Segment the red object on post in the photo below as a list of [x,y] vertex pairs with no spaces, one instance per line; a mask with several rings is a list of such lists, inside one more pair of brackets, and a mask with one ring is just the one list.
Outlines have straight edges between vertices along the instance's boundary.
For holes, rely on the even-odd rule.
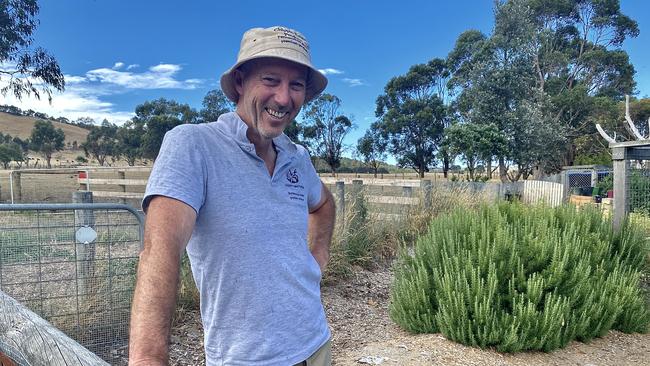
[[87,177],[86,172],[84,171],[78,171],[78,178],[81,179],[86,179]]

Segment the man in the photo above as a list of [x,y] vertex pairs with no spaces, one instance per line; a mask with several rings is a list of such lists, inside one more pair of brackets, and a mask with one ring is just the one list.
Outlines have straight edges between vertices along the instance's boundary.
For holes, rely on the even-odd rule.
[[320,181],[305,149],[292,143],[282,131],[297,116],[303,104],[316,97],[326,87],[327,79],[311,65],[308,42],[299,32],[283,27],[251,29],[244,34],[236,64],[221,76],[221,89],[236,105],[236,112],[221,115],[217,122],[198,125],[181,125],[167,133],[149,180],[142,206],[147,213],[144,250],[141,254],[131,316],[130,361],[132,365],[162,365],[168,363],[168,341],[177,288],[179,261],[182,250],[186,248],[201,298],[201,314],[205,335],[204,339],[207,365],[330,365],[330,333],[320,299],[320,280],[329,258],[329,246],[333,230],[335,209],[332,196]]

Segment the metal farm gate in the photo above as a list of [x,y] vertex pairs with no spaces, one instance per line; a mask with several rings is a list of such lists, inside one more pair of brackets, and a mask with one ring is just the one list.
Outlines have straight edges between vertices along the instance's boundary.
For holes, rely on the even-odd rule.
[[67,335],[112,364],[119,363],[117,358],[122,358],[127,346],[130,310],[135,282],[137,262],[143,239],[143,216],[130,206],[119,204],[91,203],[78,204],[34,204],[0,205],[0,290],[24,305]]

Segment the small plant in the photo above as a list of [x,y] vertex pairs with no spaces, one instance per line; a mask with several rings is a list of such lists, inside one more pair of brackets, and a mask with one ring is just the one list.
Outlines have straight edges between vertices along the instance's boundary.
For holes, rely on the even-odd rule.
[[542,350],[547,351],[562,347],[574,339],[585,341],[602,336],[612,329],[628,332],[647,332],[650,314],[639,284],[648,254],[648,241],[640,231],[628,223],[618,234],[611,229],[611,222],[595,209],[577,210],[571,206],[552,208],[542,206],[528,207],[518,203],[502,203],[494,206],[484,206],[477,211],[458,210],[433,220],[427,233],[419,238],[414,248],[400,254],[391,296],[390,314],[392,319],[402,327],[412,332],[440,332],[451,339],[470,346],[493,347],[500,351]]
[[606,194],[607,191],[612,190],[613,190],[613,173],[609,173],[611,174],[606,175],[603,179],[596,184],[596,186],[601,194]]
[[192,272],[190,266],[189,258],[185,252],[184,252],[181,258],[178,295],[177,302],[179,309],[184,310],[199,310],[200,302],[200,297],[199,292],[194,281]]

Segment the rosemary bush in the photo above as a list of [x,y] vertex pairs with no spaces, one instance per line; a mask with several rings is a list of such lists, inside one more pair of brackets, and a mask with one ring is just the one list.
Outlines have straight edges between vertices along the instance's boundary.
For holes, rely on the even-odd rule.
[[418,239],[415,246],[400,253],[391,295],[390,316],[400,326],[412,332],[441,332],[448,338],[467,345],[482,347],[494,347],[500,351],[542,350],[547,351],[563,347],[573,339],[586,341],[603,335],[612,328],[628,333],[649,331],[650,313],[639,285],[640,275],[647,263],[648,242],[639,230],[627,223],[619,233],[613,232],[611,222],[598,211],[567,206],[555,208],[502,203],[497,205],[485,206],[476,211],[457,210],[432,220],[428,232]]

